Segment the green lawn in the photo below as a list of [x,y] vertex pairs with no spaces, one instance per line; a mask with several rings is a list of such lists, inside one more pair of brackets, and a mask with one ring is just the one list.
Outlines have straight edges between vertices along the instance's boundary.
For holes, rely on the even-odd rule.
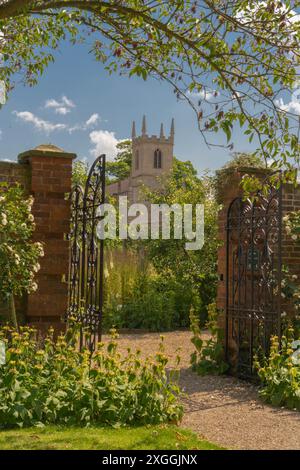
[[219,447],[204,440],[200,440],[193,432],[174,426],[161,425],[161,426],[151,426],[113,429],[115,428],[92,427],[88,428],[48,426],[44,428],[30,428],[4,431],[0,431],[0,450],[6,450],[80,450],[169,450],[192,450],[207,450],[220,449]]

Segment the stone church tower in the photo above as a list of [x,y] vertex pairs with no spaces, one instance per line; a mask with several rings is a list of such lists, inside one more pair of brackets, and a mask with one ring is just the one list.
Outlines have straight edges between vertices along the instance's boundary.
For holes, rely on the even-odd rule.
[[142,202],[141,186],[146,186],[152,189],[158,189],[162,184],[161,177],[167,174],[171,171],[173,164],[173,159],[174,137],[175,132],[174,125],[174,119],[172,120],[170,133],[169,137],[165,137],[163,124],[161,124],[160,132],[159,136],[154,135],[150,136],[147,133],[146,117],[143,118],[141,135],[137,136],[135,122],[133,122],[132,129],[132,165],[130,177],[112,184],[107,187],[107,193],[111,195],[127,195],[130,203]]

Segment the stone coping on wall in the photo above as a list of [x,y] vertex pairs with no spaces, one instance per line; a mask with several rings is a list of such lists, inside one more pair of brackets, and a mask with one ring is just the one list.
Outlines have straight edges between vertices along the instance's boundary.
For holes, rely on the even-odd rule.
[[77,154],[73,153],[66,152],[62,150],[48,150],[34,149],[22,153],[18,155],[18,162],[21,163],[26,163],[29,161],[30,157],[42,157],[62,158],[66,158],[77,159]]

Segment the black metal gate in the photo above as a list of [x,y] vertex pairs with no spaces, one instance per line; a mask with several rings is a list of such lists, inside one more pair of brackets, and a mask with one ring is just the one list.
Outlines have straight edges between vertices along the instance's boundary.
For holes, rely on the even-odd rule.
[[[101,339],[102,316],[103,306],[103,277],[104,255],[104,241],[97,238],[97,224],[102,219],[98,211],[99,207],[105,200],[105,154],[96,159],[91,168],[84,188],[78,185],[74,187],[70,195],[71,203],[71,226],[69,235],[70,245],[69,277],[68,282],[69,288],[68,299],[67,322],[71,318],[80,324],[80,349],[87,340],[87,345],[93,351],[96,341]],[[83,334],[85,330],[89,335]]]
[[282,195],[281,188],[277,189],[266,184],[253,201],[249,199],[245,200],[240,197],[233,200],[228,210],[227,218],[226,319],[226,356],[231,368],[238,376],[247,378],[253,376],[253,356],[256,351],[268,352],[270,344],[270,337],[275,334],[281,335],[281,272],[282,264],[281,257]]

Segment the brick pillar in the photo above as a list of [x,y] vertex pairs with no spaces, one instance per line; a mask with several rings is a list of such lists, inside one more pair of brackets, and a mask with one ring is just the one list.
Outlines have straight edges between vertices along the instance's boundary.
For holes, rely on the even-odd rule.
[[42,242],[44,246],[45,256],[40,260],[41,268],[37,276],[38,289],[36,293],[29,295],[26,318],[27,322],[43,330],[51,325],[57,330],[63,329],[62,317],[65,313],[67,305],[67,286],[63,279],[68,270],[68,243],[65,238],[65,234],[69,232],[70,216],[70,205],[65,196],[71,189],[72,161],[77,156],[72,153],[67,153],[58,148],[51,145],[46,146],[42,145],[33,150],[20,154],[18,158],[19,162],[29,164],[31,172],[30,192],[34,198],[32,212],[35,218],[36,228],[34,235],[34,240]]

